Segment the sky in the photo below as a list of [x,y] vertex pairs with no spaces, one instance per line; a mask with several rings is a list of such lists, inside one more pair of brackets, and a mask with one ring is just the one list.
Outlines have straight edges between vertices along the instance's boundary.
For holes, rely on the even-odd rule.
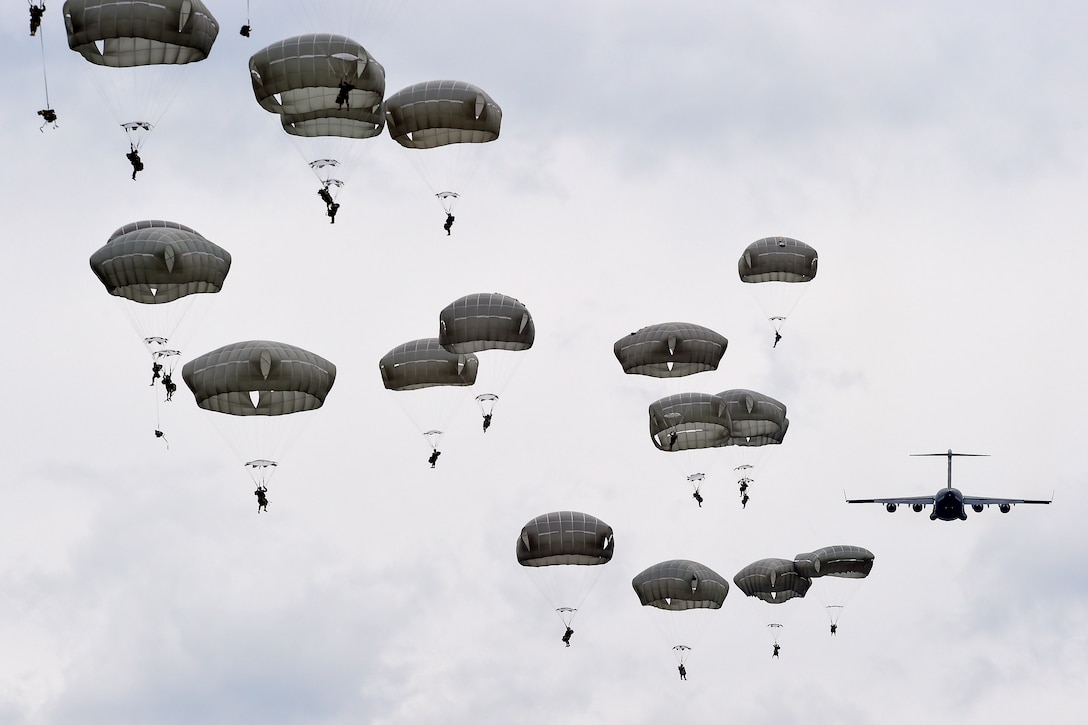
[[[0,498],[0,722],[18,725],[271,722],[285,725],[716,721],[759,723],[1074,722],[1088,670],[1088,543],[1079,513],[1085,510],[1083,328],[1088,137],[1083,6],[1069,2],[726,2],[704,5],[604,0],[595,3],[367,2],[361,17],[330,3],[251,2],[252,37],[240,37],[246,3],[212,2],[221,30],[209,59],[190,66],[140,153],[147,168],[132,182],[125,139],[88,64],[66,47],[60,3],[49,3],[41,39],[28,37],[24,3],[0,8],[0,74],[8,91],[0,108],[0,215],[8,262],[0,309],[4,472]],[[182,222],[229,251],[234,261],[222,292],[197,299],[185,321],[184,360],[241,339],[297,344],[334,362],[338,375],[324,407],[304,417],[269,486],[269,512],[258,514],[243,464],[183,384],[172,403],[155,403],[147,356],[122,307],[93,276],[87,260],[119,226],[148,218]],[[501,138],[482,147],[447,237],[441,207],[405,152],[385,135],[357,144],[336,223],[328,224],[307,160],[252,96],[247,58],[276,40],[320,30],[354,37],[386,68],[387,94],[424,79],[462,79],[484,88],[504,109]],[[525,302],[537,327],[536,344],[515,361],[486,435],[470,393],[448,422],[437,467],[398,395],[383,388],[377,360],[400,342],[437,335],[439,310],[475,292],[501,292]],[[640,607],[630,579],[662,559],[694,559],[729,579],[746,564],[835,544],[862,545],[876,554],[872,574],[853,591],[831,639],[821,581],[801,600],[766,606],[732,588],[721,609],[694,618],[687,682],[681,682],[659,615]],[[680,389],[713,393],[733,388],[756,389],[788,406],[789,434],[760,460],[747,509],[740,508],[730,462],[711,453],[700,509],[679,465],[648,440],[646,407]],[[614,527],[616,550],[578,610],[571,648],[559,642],[564,629],[514,551],[523,524],[554,510],[586,511]],[[704,324],[730,340],[719,370],[674,382],[623,375],[611,345],[632,330],[669,320]],[[735,265],[748,243],[775,234],[803,240],[820,253],[819,272],[788,317],[780,344]],[[844,502],[844,498],[929,495],[945,484],[945,460],[909,456],[950,450],[991,455],[956,461],[953,482],[970,495],[1055,499],[1052,505],[990,510],[953,523]],[[46,83],[59,126],[39,131]],[[770,623],[782,623],[782,657],[771,660]]]

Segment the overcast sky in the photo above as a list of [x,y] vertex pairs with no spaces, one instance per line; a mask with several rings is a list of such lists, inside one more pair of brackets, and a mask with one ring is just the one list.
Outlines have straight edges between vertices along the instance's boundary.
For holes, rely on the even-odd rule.
[[[221,30],[210,58],[193,66],[141,151],[147,168],[132,182],[125,138],[86,62],[67,48],[59,0],[45,13],[44,44],[28,36],[25,4],[8,1],[0,11],[2,222],[7,274],[2,288],[3,469],[0,503],[0,722],[18,724],[656,723],[687,720],[759,723],[1076,722],[1088,669],[1083,419],[1088,193],[1087,13],[1079,3],[664,2],[376,2],[371,15],[348,18],[345,1],[322,3],[322,27],[288,1],[251,3],[252,37],[240,37],[246,3],[213,2]],[[185,386],[158,411],[171,446],[158,441],[148,358],[122,307],[89,271],[88,258],[119,226],[148,218],[185,223],[234,256],[223,292],[198,299],[186,321],[185,360],[236,340],[267,339],[295,344],[333,361],[339,373],[324,407],[306,417],[270,484],[268,513],[258,515],[247,471]],[[329,224],[305,158],[251,94],[247,58],[275,40],[316,31],[344,33],[362,43],[385,67],[388,93],[432,78],[472,81],[503,106],[502,137],[483,148],[447,238],[441,208],[403,150],[386,135],[359,143],[335,226]],[[471,392],[447,426],[438,467],[427,466],[428,446],[378,373],[378,358],[403,341],[437,335],[439,310],[463,294],[498,291],[521,299],[536,320],[537,342],[517,363],[485,436]],[[832,640],[820,581],[806,598],[772,607],[731,590],[722,608],[700,619],[683,683],[658,615],[640,607],[630,579],[662,559],[695,559],[730,580],[747,563],[835,544],[864,545],[877,556],[871,576],[852,594]],[[647,436],[648,403],[680,389],[711,393],[748,387],[786,403],[791,426],[784,442],[761,459],[747,510],[740,509],[730,461],[711,455],[700,509],[679,466]],[[616,549],[577,615],[572,648],[561,645],[562,626],[514,552],[519,529],[537,514],[567,509],[591,513],[615,527]],[[624,376],[611,345],[627,332],[668,320],[704,324],[730,339],[720,369],[674,383]],[[800,238],[820,252],[819,273],[789,317],[780,344],[735,266],[746,245],[771,234]],[[843,502],[850,497],[928,495],[945,483],[945,460],[908,456],[951,449],[992,456],[956,461],[954,483],[970,495],[1054,498],[1054,505],[985,511],[959,523]],[[59,128],[38,130],[44,99],[42,49]],[[782,658],[772,661],[768,622],[782,623]]]

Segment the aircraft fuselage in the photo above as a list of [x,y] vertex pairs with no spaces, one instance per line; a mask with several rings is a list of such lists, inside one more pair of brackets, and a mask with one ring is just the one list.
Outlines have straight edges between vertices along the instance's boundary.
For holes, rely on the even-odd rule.
[[933,507],[930,516],[931,520],[939,519],[944,521],[961,520],[966,520],[967,516],[965,510],[963,494],[957,488],[947,487],[938,491],[934,497]]

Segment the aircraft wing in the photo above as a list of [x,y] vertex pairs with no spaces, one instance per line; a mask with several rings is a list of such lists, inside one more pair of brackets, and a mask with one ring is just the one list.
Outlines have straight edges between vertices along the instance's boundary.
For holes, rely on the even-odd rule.
[[[913,497],[875,498],[863,499],[847,499],[846,503],[867,503],[890,504],[902,505],[907,506],[920,505],[924,506],[934,504],[934,496],[916,496]],[[994,503],[998,502],[995,498]]]
[[1052,500],[1036,500],[986,497],[964,496],[964,505],[969,506],[984,505],[982,506],[999,505],[1034,504],[1050,504]]

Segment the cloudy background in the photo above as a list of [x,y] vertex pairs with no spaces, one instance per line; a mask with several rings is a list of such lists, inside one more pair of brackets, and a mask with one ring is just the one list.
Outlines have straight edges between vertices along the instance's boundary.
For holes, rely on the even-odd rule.
[[[25,4],[11,1],[0,10],[2,225],[7,264],[2,294],[3,468],[0,502],[0,723],[654,723],[692,719],[756,723],[1075,722],[1088,669],[1083,472],[1085,195],[1088,190],[1085,11],[1078,3],[729,2],[717,4],[432,2],[374,3],[372,16],[336,20],[345,2],[320,3],[333,24],[319,27],[292,2],[252,3],[253,37],[241,38],[244,2],[211,4],[222,29],[210,59],[195,65],[142,151],[147,169],[132,183],[125,141],[81,58],[66,48],[59,0],[45,13],[44,48],[50,96],[61,126],[39,133],[43,44],[28,36]],[[144,219],[177,220],[231,251],[234,262],[223,293],[200,300],[186,358],[238,340],[269,338],[305,347],[337,364],[336,386],[281,460],[266,514],[256,515],[250,479],[185,385],[162,411],[170,448],[155,440],[147,355],[122,310],[89,270],[87,259],[121,224]],[[249,90],[247,57],[276,39],[321,30],[353,36],[385,65],[389,93],[418,81],[451,77],[479,84],[503,106],[503,129],[460,201],[452,237],[442,232],[442,211],[402,150],[386,136],[366,141],[330,226],[303,158]],[[665,382],[624,376],[611,351],[614,340],[645,325],[675,320],[711,326],[731,340],[720,370],[683,381],[701,393],[749,387],[785,402],[791,423],[785,442],[761,461],[747,510],[740,510],[729,464],[717,463],[700,510],[675,463],[647,438],[646,405],[675,390]],[[470,399],[449,426],[438,468],[427,467],[427,446],[377,372],[378,358],[401,341],[437,335],[438,310],[463,294],[498,291],[521,299],[536,319],[537,342],[516,368],[485,437]],[[749,562],[840,543],[863,545],[877,554],[873,572],[852,596],[832,640],[818,581],[807,598],[772,608],[732,590],[723,607],[701,621],[683,684],[655,614],[640,607],[629,580],[661,559],[692,558],[729,577]],[[529,518],[561,508],[590,512],[615,527],[617,549],[577,616],[572,648],[559,642],[563,628],[513,553],[516,536]],[[735,270],[744,246],[769,234],[797,237],[819,250],[820,271],[771,349],[772,330]],[[992,456],[956,461],[955,484],[973,495],[1055,498],[1054,506],[991,510],[954,524],[842,502],[849,496],[928,495],[945,483],[945,461],[907,456],[950,449]],[[770,660],[770,621],[784,623],[781,660]]]

